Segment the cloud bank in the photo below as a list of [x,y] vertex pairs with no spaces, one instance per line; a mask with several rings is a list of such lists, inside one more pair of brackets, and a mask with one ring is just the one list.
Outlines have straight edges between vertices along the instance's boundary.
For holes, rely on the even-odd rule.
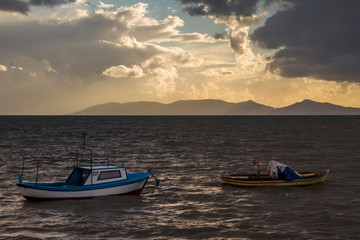
[[[289,78],[306,77],[332,81],[339,81],[360,82],[360,27],[360,16],[358,12],[360,8],[360,2],[356,0],[343,1],[333,0],[233,0],[226,1],[207,0],[179,0],[183,5],[183,10],[194,16],[207,16],[219,22],[225,23],[234,31],[227,35],[233,50],[238,55],[246,53],[246,42],[248,38],[248,27],[255,27],[254,31],[250,36],[251,43],[267,50],[276,50],[275,54],[270,61],[269,68],[272,72]],[[262,17],[258,12],[259,4],[263,6],[278,6],[278,11],[268,18],[263,26],[256,28]],[[223,38],[224,34],[217,34],[215,38]]]
[[[227,36],[230,42],[230,46],[234,51],[235,54],[244,54],[246,46],[244,44],[248,36],[248,28],[258,24],[260,20],[260,16],[256,16],[258,0],[236,0],[228,1],[206,0],[177,0],[183,4],[183,10],[193,16],[210,17],[217,23],[223,23],[227,25],[230,31]],[[219,34],[215,34],[214,38],[220,39],[225,37],[224,33]]]
[[282,76],[289,77],[310,77],[320,79],[336,81],[341,81],[360,82],[360,16],[358,11],[360,8],[360,2],[355,0],[344,1],[328,0],[288,0],[282,2],[286,7],[281,11],[266,20],[265,25],[255,30],[251,36],[251,40],[260,46],[266,49],[280,49],[274,56],[270,64],[271,70],[278,73]]
[[257,10],[256,7],[258,0],[238,0],[228,1],[206,0],[179,0],[185,5],[183,9],[191,15],[196,16],[204,16],[213,15],[218,17],[225,16],[235,15],[236,16],[251,16]]
[[19,55],[29,57],[40,61],[45,59],[58,74],[84,78],[95,75],[99,75],[110,72],[105,70],[114,67],[112,71],[119,66],[130,68],[134,66],[150,69],[172,65],[180,67],[193,65],[193,61],[197,61],[194,57],[178,48],[165,48],[153,43],[168,41],[178,42],[207,41],[207,36],[197,33],[181,34],[176,28],[182,24],[182,20],[177,17],[170,16],[162,21],[157,21],[153,19],[145,19],[147,4],[140,3],[129,7],[122,7],[115,11],[100,11],[86,15],[80,18],[67,21],[63,19],[59,20],[22,22],[0,26],[0,48],[2,53],[0,59],[0,64],[15,62]]
[[[84,6],[82,10],[77,6],[66,8],[66,13],[59,11],[37,19],[32,18],[27,21],[12,21],[0,25],[0,91],[0,108],[11,108],[5,103],[10,101],[21,106],[21,99],[35,95],[43,94],[44,98],[53,98],[63,90],[68,94],[78,89],[77,98],[81,98],[81,92],[114,92],[102,96],[102,101],[108,97],[119,97],[122,92],[124,97],[132,91],[132,97],[143,94],[158,96],[163,96],[176,90],[179,76],[178,71],[183,69],[196,67],[201,64],[201,59],[179,47],[169,46],[161,46],[160,43],[209,43],[215,41],[210,36],[194,32],[183,34],[177,28],[183,26],[183,20],[175,16],[168,16],[161,20],[148,17],[148,4],[140,3],[115,9],[107,5],[100,3],[97,10],[89,11]],[[33,103],[34,108],[39,103]],[[22,94],[22,98],[17,97]]]

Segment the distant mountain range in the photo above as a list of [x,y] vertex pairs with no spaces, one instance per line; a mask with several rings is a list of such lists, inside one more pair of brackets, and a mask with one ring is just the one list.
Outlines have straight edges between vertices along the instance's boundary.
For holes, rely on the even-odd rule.
[[164,104],[156,102],[149,102],[145,101],[122,103],[109,103],[92,106],[83,110],[70,114],[73,115],[360,115],[360,108],[345,107],[328,103],[322,103],[309,100],[305,100],[286,107],[279,108],[275,108],[257,103],[253,101],[249,101],[237,103],[232,103],[219,100],[208,99],[206,100],[181,100],[168,104]]

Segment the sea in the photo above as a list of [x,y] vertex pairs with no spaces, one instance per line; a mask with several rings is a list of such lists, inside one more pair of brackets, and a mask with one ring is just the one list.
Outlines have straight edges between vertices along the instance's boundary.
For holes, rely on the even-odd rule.
[[[0,116],[0,239],[261,239],[359,239],[360,233],[360,116]],[[151,177],[140,196],[112,196],[81,200],[43,201],[29,201],[22,197],[16,184],[24,162],[24,181],[35,181],[37,168],[39,162],[38,182],[64,181],[72,170],[74,153],[85,143],[87,148],[92,148],[94,159],[107,158],[113,164],[123,164],[129,172],[146,171],[151,168],[153,175],[161,181],[157,187],[155,179]],[[222,186],[218,179],[220,175],[235,174],[256,174],[252,161],[258,155],[260,171],[265,174],[268,162],[274,160],[285,164],[297,171],[325,171],[330,168],[330,174],[324,183],[303,187],[261,187],[257,188]]]

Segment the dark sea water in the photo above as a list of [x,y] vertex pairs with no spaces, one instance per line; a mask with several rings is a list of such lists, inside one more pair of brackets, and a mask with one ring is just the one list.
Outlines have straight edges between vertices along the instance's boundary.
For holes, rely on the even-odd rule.
[[[359,239],[360,233],[360,116],[249,117],[215,116],[188,117],[176,116],[146,117],[136,116],[122,117],[24,116],[1,116],[0,121],[0,239],[232,239]],[[112,163],[119,164],[123,161],[129,172],[142,171],[152,168],[155,176],[161,180],[160,186],[155,187],[155,180],[151,178],[140,196],[101,197],[92,199],[38,202],[26,201],[16,188],[17,176],[21,173],[22,156],[50,156],[61,161],[49,160],[41,162],[39,182],[65,180],[72,168],[72,162],[68,160],[81,144],[83,131],[87,132],[87,146],[92,147],[96,155],[109,157]],[[297,171],[325,171],[328,167],[331,171],[326,183],[305,187],[240,188],[220,185],[218,175],[240,173],[256,173],[251,161],[259,154],[262,173],[266,171],[268,161],[275,160],[289,165]],[[36,167],[35,163],[32,169],[26,169],[24,181],[34,180]]]

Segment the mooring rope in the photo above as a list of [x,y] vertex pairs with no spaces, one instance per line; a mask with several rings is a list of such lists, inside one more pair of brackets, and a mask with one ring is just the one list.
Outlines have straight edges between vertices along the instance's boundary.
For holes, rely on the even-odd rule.
[[152,172],[152,169],[147,170],[150,172],[151,176],[155,179],[156,183],[156,186],[159,186],[160,182],[160,180],[155,177]]

